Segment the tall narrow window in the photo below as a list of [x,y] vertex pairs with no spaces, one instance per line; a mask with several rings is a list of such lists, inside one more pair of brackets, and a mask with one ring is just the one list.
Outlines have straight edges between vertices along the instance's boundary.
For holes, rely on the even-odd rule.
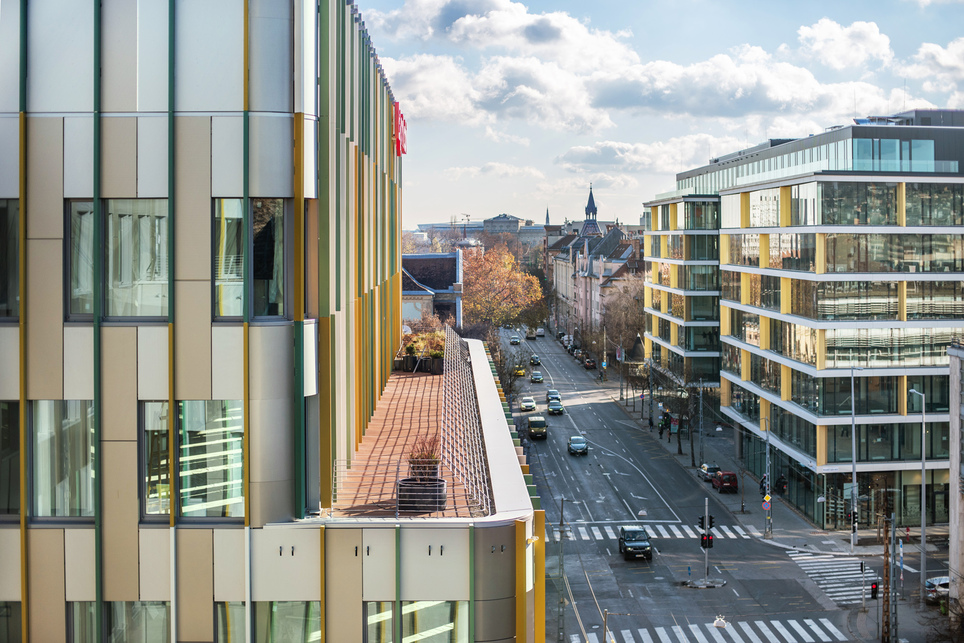
[[68,227],[69,254],[68,261],[68,293],[67,316],[74,319],[87,317],[93,315],[94,249],[94,218],[92,202],[69,202]]
[[166,317],[168,310],[167,199],[119,199],[106,201],[107,233],[106,255],[106,315],[118,317]]
[[218,517],[239,518],[244,516],[243,473],[243,408],[240,401],[180,401],[178,458],[180,514],[186,517]]
[[94,438],[93,405],[92,401],[58,401],[44,400],[31,402],[32,442],[32,515],[40,517],[84,517],[93,516],[93,468]]
[[19,202],[15,200],[0,200],[0,317],[17,318],[19,314]]
[[239,199],[217,199],[215,203],[214,237],[214,302],[215,318],[234,317],[240,318],[243,314],[243,219],[242,215],[243,201]]
[[19,402],[0,402],[0,515],[19,515],[20,503],[20,455],[19,432]]
[[252,200],[253,278],[253,316],[258,317],[276,317],[285,315],[285,252],[284,199],[257,198]]
[[145,516],[162,515],[169,515],[171,491],[169,468],[168,423],[168,402],[144,402],[142,406],[142,440],[143,470],[141,496],[143,504],[143,512]]

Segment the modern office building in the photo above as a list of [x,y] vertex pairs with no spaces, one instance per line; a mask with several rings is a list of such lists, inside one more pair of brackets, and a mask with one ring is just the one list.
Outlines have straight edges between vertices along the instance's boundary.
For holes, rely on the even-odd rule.
[[[0,279],[0,641],[396,641],[451,630],[451,641],[534,641],[538,636],[540,526],[484,348],[452,337],[446,344],[450,375],[400,381],[391,371],[401,337],[401,174],[405,124],[355,5],[339,0],[171,0],[167,2],[0,0]],[[441,433],[440,469],[449,484],[447,502],[424,514],[397,507],[394,483],[362,492],[351,482],[377,451],[404,474],[408,442],[397,437],[413,428]],[[438,419],[410,411],[424,402],[462,414]],[[473,433],[452,433],[452,417]]]
[[[892,116],[865,119],[802,139],[776,140],[711,160],[708,165],[677,174],[677,191],[660,196],[653,205],[719,195],[720,259],[721,394],[723,409],[742,429],[740,455],[751,470],[762,476],[768,436],[773,480],[782,474],[787,480],[786,499],[822,527],[844,527],[851,505],[855,441],[858,520],[866,526],[893,511],[900,525],[919,525],[922,449],[927,469],[927,521],[948,521],[948,345],[964,328],[964,111],[917,110]],[[921,444],[920,412],[926,400],[928,431],[925,443]]]
[[[950,463],[949,472],[949,534],[948,575],[951,579],[949,594],[952,601],[960,601],[962,594],[962,570],[964,570],[964,541],[961,537],[964,531],[964,486],[962,486],[964,457],[964,443],[961,432],[964,422],[964,369],[964,338],[958,337],[954,341],[948,351],[949,357],[949,455]],[[962,615],[956,610],[951,610],[950,617],[954,622],[959,623]]]

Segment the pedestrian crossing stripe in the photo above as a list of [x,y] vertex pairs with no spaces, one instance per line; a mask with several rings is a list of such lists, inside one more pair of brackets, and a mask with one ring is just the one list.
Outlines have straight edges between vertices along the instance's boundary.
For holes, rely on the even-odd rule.
[[869,596],[871,584],[879,579],[876,572],[868,568],[861,572],[861,559],[850,556],[835,556],[790,550],[787,554],[829,598],[839,605],[846,605],[859,603]]
[[630,629],[610,629],[608,641],[602,632],[588,632],[584,640],[579,634],[570,634],[570,643],[612,643],[690,643],[825,643],[844,642],[849,639],[827,618],[813,619],[803,619],[742,621],[727,623],[725,628],[715,627],[712,622],[701,624],[674,625],[666,627],[638,628],[635,632]]
[[[596,541],[617,540],[619,536],[614,529],[608,525],[601,527],[586,523],[582,524],[570,525],[564,532],[568,540],[592,540]],[[686,525],[657,525],[643,524],[652,539],[699,539],[703,532],[697,528]],[[751,527],[744,528],[734,525],[714,527],[711,532],[716,539],[750,539],[754,537],[761,538],[762,534]],[[558,542],[560,538],[560,533],[557,525],[548,525],[546,531],[546,540]]]

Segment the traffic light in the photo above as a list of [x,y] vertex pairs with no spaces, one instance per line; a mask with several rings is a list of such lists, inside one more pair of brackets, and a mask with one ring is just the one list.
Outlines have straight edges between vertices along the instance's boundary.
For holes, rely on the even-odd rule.
[[714,536],[711,534],[701,534],[701,541],[700,546],[704,549],[713,548]]
[[709,515],[709,527],[711,530],[714,526],[715,520],[713,515]]
[[877,599],[878,597],[878,583],[874,581],[871,585],[871,598],[873,599]]
[[704,515],[700,515],[698,521],[700,529],[705,529],[705,519]]
[[852,531],[853,533],[857,533],[858,527],[858,515],[856,512],[852,512]]

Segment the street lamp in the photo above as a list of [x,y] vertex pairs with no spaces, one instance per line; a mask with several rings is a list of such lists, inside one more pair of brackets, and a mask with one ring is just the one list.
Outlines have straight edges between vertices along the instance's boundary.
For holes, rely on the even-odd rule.
[[852,447],[852,478],[851,501],[852,520],[851,529],[851,554],[854,553],[857,537],[857,506],[858,494],[857,471],[857,460],[855,412],[855,380],[854,375],[855,369],[852,365],[851,370],[851,405],[852,427],[851,433]]
[[920,571],[920,608],[924,609],[926,574],[926,454],[926,450],[925,446],[926,436],[926,394],[918,391],[915,389],[910,389],[910,393],[920,396],[922,401],[921,462],[921,497],[920,501],[921,521],[921,531],[920,552],[921,556]]
[[763,420],[766,424],[766,465],[765,478],[766,482],[765,489],[765,495],[771,499],[766,501],[768,507],[766,510],[766,522],[764,532],[764,539],[772,539],[773,535],[772,530],[772,515],[770,507],[773,500],[771,494],[772,485],[770,461],[770,421],[768,417],[764,417]]

